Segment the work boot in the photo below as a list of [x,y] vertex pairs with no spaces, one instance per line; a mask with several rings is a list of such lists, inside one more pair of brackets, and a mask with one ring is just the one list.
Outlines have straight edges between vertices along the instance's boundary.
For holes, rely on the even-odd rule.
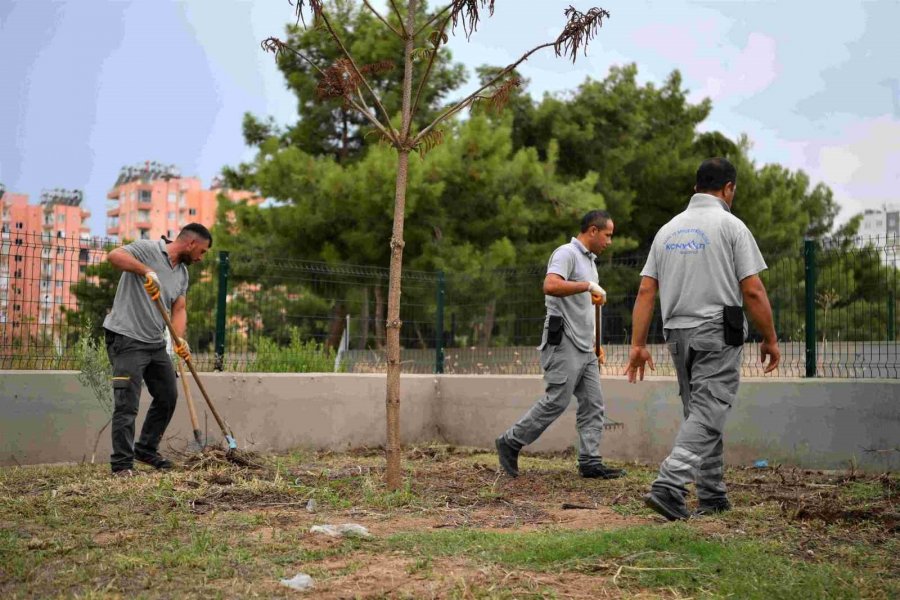
[[519,475],[518,464],[518,460],[519,450],[510,445],[502,436],[496,439],[495,444],[498,454],[499,463],[502,468],[509,476],[514,478]]
[[731,510],[732,506],[727,497],[720,499],[701,501],[696,511],[694,511],[693,516],[706,516],[723,513]]
[[151,466],[159,470],[167,470],[173,468],[173,463],[169,460],[165,458],[157,452],[152,453],[135,450],[135,460]]
[[578,470],[582,478],[594,478],[608,480],[623,477],[626,473],[626,471],[621,469],[616,469],[608,467],[601,462],[597,464],[585,466],[579,465]]
[[666,518],[667,520],[672,521],[688,519],[692,514],[688,512],[683,500],[674,493],[664,488],[659,487],[655,488],[651,488],[651,491],[643,497],[645,504]]

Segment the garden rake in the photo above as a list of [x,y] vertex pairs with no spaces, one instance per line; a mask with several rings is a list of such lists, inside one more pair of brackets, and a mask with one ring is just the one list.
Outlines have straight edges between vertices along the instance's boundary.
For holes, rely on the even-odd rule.
[[[228,446],[228,454],[238,449],[233,433],[228,425],[220,415],[207,392],[193,365],[191,359],[184,360],[187,365],[208,406],[221,430]],[[161,298],[157,296],[155,303],[166,324],[174,340],[178,338],[173,326],[167,310],[163,304]],[[198,428],[192,417],[195,436],[197,435]]]

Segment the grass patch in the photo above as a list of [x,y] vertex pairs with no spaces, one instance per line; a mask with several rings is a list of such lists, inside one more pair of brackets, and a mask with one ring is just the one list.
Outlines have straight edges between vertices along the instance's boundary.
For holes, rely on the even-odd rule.
[[554,571],[601,572],[614,575],[617,584],[629,588],[673,588],[682,593],[764,599],[890,597],[900,590],[872,576],[861,576],[838,566],[800,561],[785,555],[776,544],[759,541],[713,541],[686,525],[634,527],[615,531],[560,531],[517,533],[505,533],[465,530],[397,535],[388,540],[389,547],[425,558],[463,555],[482,562],[535,571]]

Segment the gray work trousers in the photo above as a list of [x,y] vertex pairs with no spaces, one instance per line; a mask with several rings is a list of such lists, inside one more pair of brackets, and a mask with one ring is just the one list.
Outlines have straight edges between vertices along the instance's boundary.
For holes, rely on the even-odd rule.
[[738,390],[743,347],[724,344],[723,322],[711,322],[692,329],[666,329],[665,336],[676,370],[684,413],[684,418],[671,452],[661,465],[653,487],[667,488],[683,499],[687,492],[687,483],[695,483],[698,499],[703,502],[714,502],[725,498],[727,489],[724,483],[723,432],[727,415],[733,405]]
[[573,394],[577,400],[576,426],[579,439],[579,449],[578,464],[583,467],[601,465],[600,444],[605,412],[599,374],[597,358],[593,352],[585,352],[575,346],[565,333],[559,345],[545,344],[541,351],[541,365],[544,371],[545,395],[517,422],[502,435],[505,441],[517,450],[535,441],[566,409]]
[[[106,330],[105,335],[107,351],[113,371],[114,409],[111,428],[112,442],[111,466],[113,471],[133,468],[135,450],[147,454],[153,454],[157,452],[162,437],[174,413],[178,394],[174,368],[163,341],[153,344],[144,342]],[[138,443],[134,442],[136,417],[138,413],[142,382],[146,383],[153,400],[146,415]]]

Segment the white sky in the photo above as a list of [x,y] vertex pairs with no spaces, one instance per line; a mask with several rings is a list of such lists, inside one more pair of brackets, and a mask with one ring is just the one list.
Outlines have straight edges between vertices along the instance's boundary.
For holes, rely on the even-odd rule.
[[[830,185],[842,207],[841,221],[862,210],[900,201],[900,44],[896,31],[900,18],[900,0],[818,2],[811,0],[746,1],[626,0],[497,0],[495,16],[486,21],[468,44],[462,36],[450,41],[454,57],[472,70],[480,64],[506,65],[535,44],[554,39],[564,24],[563,10],[572,3],[583,10],[597,4],[612,14],[597,38],[575,65],[546,51],[521,67],[533,95],[571,92],[588,77],[603,79],[611,65],[637,62],[641,80],[660,82],[674,69],[680,69],[693,100],[712,97],[714,110],[702,128],[719,130],[733,138],[745,132],[754,141],[753,156],[759,163],[778,162]],[[270,35],[281,35],[293,12],[286,0],[0,0],[0,180],[9,190],[37,197],[43,189],[59,187],[84,189],[94,234],[105,232],[105,196],[121,166],[151,160],[177,164],[185,174],[200,176],[206,185],[224,165],[234,165],[253,156],[241,138],[241,117],[247,111],[285,123],[293,122],[296,105],[270,55],[262,52],[258,42]]]

